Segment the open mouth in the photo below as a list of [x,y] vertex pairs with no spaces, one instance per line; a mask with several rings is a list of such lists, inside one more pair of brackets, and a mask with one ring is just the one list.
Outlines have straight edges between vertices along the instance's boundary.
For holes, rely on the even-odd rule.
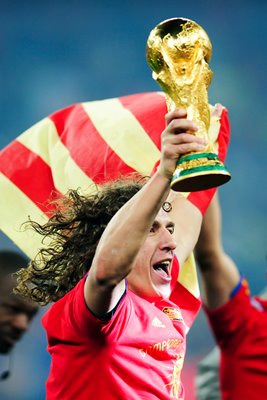
[[169,278],[170,277],[171,267],[171,261],[169,260],[165,260],[167,261],[162,261],[154,264],[153,267],[154,270],[161,276],[165,278]]

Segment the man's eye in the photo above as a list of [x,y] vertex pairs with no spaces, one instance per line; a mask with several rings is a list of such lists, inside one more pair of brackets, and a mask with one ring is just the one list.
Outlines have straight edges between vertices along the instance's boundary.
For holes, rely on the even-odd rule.
[[154,233],[155,231],[155,227],[153,225],[150,229],[150,233]]
[[169,227],[167,228],[170,233],[173,234],[174,232],[174,227]]

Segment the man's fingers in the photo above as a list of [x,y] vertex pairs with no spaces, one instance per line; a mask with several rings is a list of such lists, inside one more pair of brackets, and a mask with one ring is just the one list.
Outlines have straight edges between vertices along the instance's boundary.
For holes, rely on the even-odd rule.
[[186,153],[204,150],[206,146],[206,144],[194,142],[186,142],[188,143],[173,144],[169,143],[166,147],[165,149],[167,154],[172,157],[176,158],[176,157]]
[[180,119],[174,119],[169,123],[167,128],[168,132],[174,134],[178,134],[182,132],[192,131],[194,132],[198,130],[198,127],[193,121],[182,118]]
[[165,154],[171,158],[175,158],[180,155],[191,152],[197,151],[201,151],[205,149],[208,143],[205,138],[198,137],[191,134],[183,133],[179,135],[170,135],[164,139],[163,138],[162,146],[165,150]]
[[175,110],[170,112],[165,115],[166,124],[169,125],[170,122],[174,119],[178,118],[178,119],[182,118],[186,118],[187,116],[187,111],[184,109],[175,109]]
[[170,135],[165,138],[163,138],[163,144],[168,142],[174,145],[184,144],[189,143],[194,143],[205,146],[209,143],[208,142],[205,138],[201,137],[188,133],[181,133],[178,135]]
[[185,143],[178,145],[176,151],[177,151],[177,155],[179,155],[187,153],[196,151],[200,151],[204,149],[205,149],[206,145],[194,142],[190,143]]

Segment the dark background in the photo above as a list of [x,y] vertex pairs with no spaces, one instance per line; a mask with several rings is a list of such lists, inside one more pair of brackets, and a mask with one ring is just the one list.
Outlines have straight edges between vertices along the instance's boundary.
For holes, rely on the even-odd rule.
[[[184,17],[196,20],[207,32],[213,45],[213,54],[210,66],[215,74],[209,91],[210,103],[220,102],[228,108],[232,131],[231,145],[226,165],[232,173],[232,181],[220,189],[224,218],[224,243],[227,250],[239,265],[241,271],[249,280],[252,293],[258,293],[266,284],[266,153],[267,107],[266,96],[267,80],[266,76],[267,64],[266,40],[267,34],[267,2],[258,0],[230,1],[172,1],[124,1],[112,0],[86,1],[50,0],[44,1],[0,0],[0,149],[6,145],[26,129],[52,112],[77,102],[94,100],[125,95],[140,92],[161,90],[153,80],[145,56],[146,41],[149,33],[159,22],[171,17]],[[0,397],[4,400],[44,400],[44,383],[49,369],[49,358],[45,350],[45,337],[40,325],[41,312],[34,322],[30,331],[16,348],[13,355],[13,375],[8,381],[0,383]],[[194,399],[192,377],[196,363],[212,346],[212,339],[202,312],[189,335],[187,359],[185,365],[185,381],[187,388],[187,400]],[[2,233],[0,239],[0,248],[16,248]],[[0,357],[1,365],[8,361]]]

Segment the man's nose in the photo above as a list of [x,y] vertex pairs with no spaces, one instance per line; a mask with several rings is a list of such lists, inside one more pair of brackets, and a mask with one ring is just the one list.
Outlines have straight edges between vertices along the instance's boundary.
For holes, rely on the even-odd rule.
[[176,247],[176,242],[175,242],[173,237],[171,233],[167,230],[162,233],[160,248],[162,249],[174,251]]
[[28,329],[29,323],[29,319],[27,315],[23,313],[21,313],[14,316],[13,323],[12,322],[13,327],[21,331],[25,331]]

